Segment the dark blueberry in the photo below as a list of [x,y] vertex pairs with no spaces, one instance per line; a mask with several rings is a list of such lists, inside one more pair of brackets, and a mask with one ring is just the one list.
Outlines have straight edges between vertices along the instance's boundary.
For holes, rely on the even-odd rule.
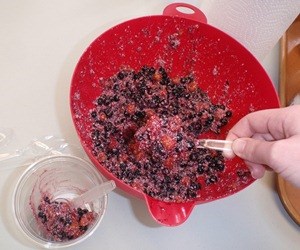
[[44,200],[46,203],[50,204],[50,200],[49,197],[45,197]]
[[199,174],[203,174],[204,172],[204,168],[202,164],[199,164],[197,168],[197,173]]
[[211,161],[208,165],[208,166],[211,170],[216,169],[216,163],[213,161]]
[[174,180],[177,182],[179,182],[182,178],[179,174],[175,174],[174,176]]
[[156,96],[153,96],[150,103],[150,107],[153,108],[157,108],[159,105],[160,101],[161,101],[159,96],[155,95]]
[[79,208],[77,208],[77,213],[80,217],[84,215],[83,209]]
[[97,112],[96,111],[92,111],[91,113],[91,117],[94,118],[98,117],[97,116]]
[[214,122],[214,117],[212,116],[210,116],[206,119],[205,124],[206,126],[210,126],[208,125],[212,124],[213,120]]
[[200,117],[203,115],[203,111],[202,113],[201,111],[197,113],[197,116]]
[[160,111],[160,114],[163,116],[168,116],[169,113],[167,109],[164,109]]
[[162,80],[160,82],[161,85],[168,85],[170,82],[170,80],[167,76],[167,75],[162,74]]
[[200,184],[196,182],[192,182],[190,185],[190,189],[194,191],[196,191],[200,189],[201,187],[201,185]]
[[167,192],[170,194],[174,193],[176,189],[173,187],[167,187]]
[[187,141],[187,146],[188,150],[192,150],[195,146],[194,142],[192,141]]
[[220,122],[222,126],[224,126],[228,123],[228,119],[224,117],[224,118],[221,119]]
[[158,71],[161,73],[165,73],[166,72],[164,68],[163,67],[159,67]]
[[166,175],[164,177],[164,181],[167,183],[171,183],[172,180],[170,176]]
[[100,105],[102,105],[104,102],[104,97],[99,97],[97,100],[97,104]]
[[191,126],[190,131],[192,132],[196,135],[200,133],[202,130],[202,126],[200,122],[193,122],[193,123],[189,125]]
[[58,238],[62,240],[66,239],[67,237],[67,233],[63,231],[59,231],[57,234]]
[[71,219],[67,217],[65,220],[64,226],[65,224],[65,226],[70,225],[72,224],[72,220]]
[[110,122],[106,122],[106,124],[104,126],[104,130],[107,132],[111,131],[113,127],[113,124]]
[[194,80],[192,76],[188,76],[187,78],[186,76],[186,83],[190,83]]
[[137,122],[139,119],[139,117],[135,115],[132,115],[131,118],[132,121]]
[[186,77],[182,77],[180,80],[181,83],[183,84],[187,83],[187,78]]
[[123,72],[119,72],[117,75],[118,79],[123,80],[125,76]]
[[120,89],[119,84],[114,84],[113,89],[114,91],[118,91]]
[[123,162],[121,162],[120,165],[120,169],[123,171],[125,171],[126,167],[127,169],[127,164]]
[[118,95],[114,95],[112,99],[114,102],[118,102],[120,98],[119,97]]
[[79,226],[79,229],[82,231],[87,231],[88,227],[87,225],[85,226]]
[[217,176],[215,175],[211,175],[206,181],[207,184],[212,184],[217,182],[218,180]]
[[133,78],[135,80],[139,79],[139,77],[140,79],[142,75],[139,71],[138,73],[134,73]]
[[38,216],[41,220],[43,224],[44,223],[47,222],[47,218],[46,214],[40,211],[38,214]]
[[176,138],[177,142],[179,142],[183,140],[183,136],[182,133],[177,133]]
[[232,115],[232,111],[228,110],[227,112],[226,110],[226,117],[231,117]]
[[206,155],[205,158],[206,161],[210,162],[212,159],[213,158],[209,155]]
[[130,115],[125,109],[124,113],[123,113],[125,117],[129,117]]
[[146,162],[144,165],[144,169],[147,170],[151,168],[151,163],[150,162]]
[[162,171],[163,174],[168,175],[170,172],[171,171],[167,168],[163,168]]
[[111,118],[113,114],[113,113],[112,109],[108,108],[104,110],[105,115],[106,113],[107,118]]
[[146,112],[144,111],[137,111],[136,113],[135,111],[135,116],[139,117],[138,118],[142,119],[146,116]]
[[155,142],[155,150],[159,155],[164,156],[165,155],[165,151],[164,148],[161,143],[157,142],[156,144]]
[[192,152],[189,157],[189,160],[193,161],[197,161],[199,158],[199,153],[197,152]]
[[197,197],[197,193],[192,191],[193,190],[189,190],[187,196],[188,198],[192,198],[193,199]]
[[149,68],[149,73],[152,75],[157,71],[152,67]]
[[149,67],[146,66],[142,67],[142,73],[146,76],[150,76],[154,74],[155,73],[155,69],[153,67]]
[[187,93],[183,96],[187,99],[189,99],[191,95],[188,93]]
[[180,167],[183,168],[187,168],[188,166],[187,162],[180,162]]
[[71,240],[75,237],[72,235],[67,235],[67,237],[70,241]]
[[222,163],[220,163],[216,165],[216,169],[219,171],[223,171],[225,169],[225,165]]
[[195,113],[191,113],[188,115],[188,119],[192,119],[196,117],[196,114]]
[[119,155],[119,150],[115,148],[114,147],[111,151],[113,155]]
[[172,112],[173,115],[177,115],[179,112],[178,108],[174,107],[171,112]]
[[153,90],[151,88],[147,88],[147,92],[150,96],[151,95],[153,94]]
[[183,86],[177,86],[179,87],[174,87],[172,91],[172,94],[176,97],[178,98],[183,96],[185,90]]

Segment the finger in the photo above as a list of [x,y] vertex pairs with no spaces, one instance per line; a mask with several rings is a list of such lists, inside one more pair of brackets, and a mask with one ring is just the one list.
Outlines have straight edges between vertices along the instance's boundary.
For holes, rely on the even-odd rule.
[[272,109],[257,111],[249,114],[244,117],[235,125],[232,128],[229,132],[227,138],[229,140],[233,140],[237,138],[244,137],[251,137],[255,134],[271,134],[273,138],[277,139],[281,139],[289,137],[295,134],[299,133],[300,129],[297,125],[300,121],[295,123],[295,119],[300,119],[300,105],[295,105],[291,107],[276,109]]
[[223,151],[223,156],[228,159],[231,159],[235,157],[236,156],[234,152],[235,151]]
[[[253,139],[269,141],[273,141],[275,139],[269,134],[257,134],[257,133],[252,136]],[[236,156],[234,152],[235,151],[224,151],[223,154],[224,157],[228,159],[231,159],[235,157]],[[235,137],[233,137],[229,138],[231,137],[228,138],[227,136],[226,140],[228,140],[232,141],[238,138]]]
[[232,148],[235,154],[241,158],[250,162],[253,162],[257,164],[262,164],[269,165],[270,161],[271,153],[270,155],[272,144],[273,146],[273,142],[264,141],[260,140],[256,140],[251,138],[238,138],[240,139],[236,139],[233,143]]
[[257,164],[249,161],[245,161],[245,162],[249,169],[253,178],[255,179],[259,179],[263,177],[265,173],[266,169],[265,169],[264,165],[260,164]]
[[252,138],[255,139],[259,140],[272,141],[275,139],[271,134],[259,134],[257,133],[253,135]]

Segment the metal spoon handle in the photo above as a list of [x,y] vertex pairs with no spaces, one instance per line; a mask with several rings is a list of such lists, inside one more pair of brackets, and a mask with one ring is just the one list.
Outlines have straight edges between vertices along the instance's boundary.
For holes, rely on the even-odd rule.
[[205,139],[201,139],[197,141],[197,147],[200,148],[206,148],[223,151],[232,151],[232,141],[223,140]]

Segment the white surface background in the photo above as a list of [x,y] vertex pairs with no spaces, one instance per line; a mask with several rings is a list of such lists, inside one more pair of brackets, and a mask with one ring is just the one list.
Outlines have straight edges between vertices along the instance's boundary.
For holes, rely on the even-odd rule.
[[[165,6],[172,1],[160,0],[73,0],[25,0],[0,0],[0,127],[10,127],[16,134],[12,143],[18,147],[25,147],[31,139],[46,135],[56,135],[64,138],[72,143],[79,144],[69,111],[69,90],[72,73],[79,58],[85,49],[96,37],[109,28],[123,21],[144,15],[161,14]],[[108,209],[102,223],[94,235],[73,249],[131,249],[281,249],[300,249],[300,229],[288,216],[279,200],[274,184],[274,176],[269,172],[263,179],[256,182],[245,190],[228,198],[196,207],[187,221],[180,226],[174,228],[162,227],[152,220],[143,201],[133,198],[118,190],[109,195]],[[14,186],[24,167],[12,169],[0,169],[0,249],[37,249],[16,229],[11,213],[11,197]],[[277,45],[262,62],[276,86],[278,86],[279,45]],[[180,1],[191,3],[205,10],[205,2],[195,1]]]

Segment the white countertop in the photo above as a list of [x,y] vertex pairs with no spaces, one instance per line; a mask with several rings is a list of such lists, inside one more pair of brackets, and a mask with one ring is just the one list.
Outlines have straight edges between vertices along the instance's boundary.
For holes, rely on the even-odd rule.
[[[0,0],[0,127],[8,127],[14,129],[15,135],[13,143],[21,147],[25,146],[31,139],[47,135],[55,135],[63,138],[72,143],[79,145],[69,110],[69,90],[72,73],[80,56],[88,45],[105,30],[123,21],[144,15],[161,14],[164,7],[174,1],[160,0],[98,0],[74,1],[68,0],[34,1]],[[73,249],[129,249],[249,249],[300,249],[300,228],[289,218],[278,197],[274,184],[274,174],[268,173],[265,177],[244,190],[228,198],[202,205],[196,206],[188,220],[182,225],[172,228],[160,226],[153,221],[143,201],[132,197],[119,190],[109,195],[108,208],[101,225],[91,237]],[[24,167],[0,170],[0,249],[37,249],[16,229],[11,213],[11,197],[13,188]],[[277,87],[278,85],[279,46],[278,43],[262,63]],[[202,8],[200,1],[185,1]]]

